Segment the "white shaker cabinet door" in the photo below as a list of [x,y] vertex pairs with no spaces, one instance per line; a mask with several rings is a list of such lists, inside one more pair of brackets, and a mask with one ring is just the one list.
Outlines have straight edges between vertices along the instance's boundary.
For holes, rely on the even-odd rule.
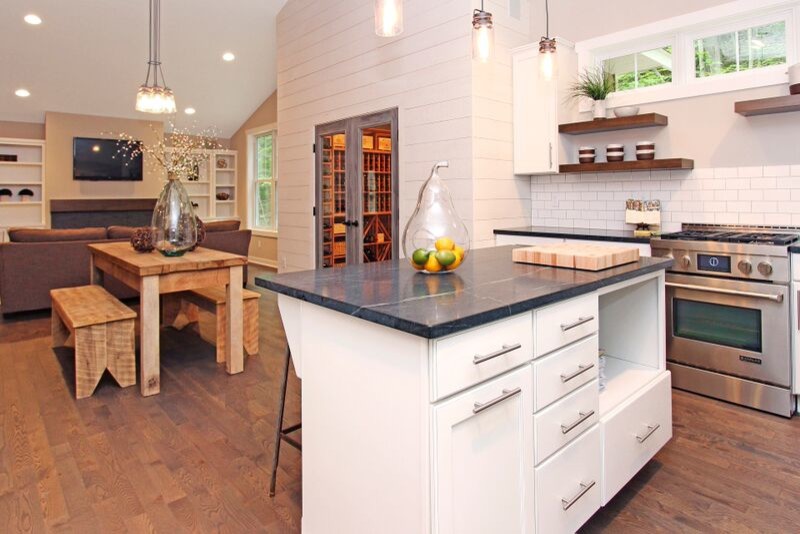
[[433,409],[433,532],[441,534],[532,533],[534,529],[532,399],[532,375],[530,366],[525,366],[435,405]]

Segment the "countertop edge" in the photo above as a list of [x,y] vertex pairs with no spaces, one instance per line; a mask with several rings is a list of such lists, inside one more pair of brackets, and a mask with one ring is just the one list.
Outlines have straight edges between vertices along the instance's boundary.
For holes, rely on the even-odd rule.
[[528,229],[496,229],[492,232],[496,235],[506,235],[536,237],[569,238],[583,240],[633,243],[640,244],[650,244],[650,237],[621,236],[613,236],[595,235],[583,232],[587,229],[570,229],[554,228],[551,230],[545,229],[529,230]]
[[788,248],[788,251],[789,253],[800,254],[800,245],[793,245]]
[[257,277],[255,281],[257,286],[306,302],[349,315],[389,328],[428,339],[439,338],[523,313],[551,304],[586,294],[614,284],[669,268],[668,261],[655,264],[643,266],[636,270],[609,277],[599,281],[587,283],[516,303],[512,305],[486,311],[434,326],[430,326],[384,314],[371,307],[360,307],[290,287]]

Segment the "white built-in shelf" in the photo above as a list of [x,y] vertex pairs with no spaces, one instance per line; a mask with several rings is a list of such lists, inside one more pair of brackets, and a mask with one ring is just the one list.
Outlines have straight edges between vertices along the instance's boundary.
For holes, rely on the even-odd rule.
[[657,368],[645,366],[616,358],[611,355],[606,355],[605,362],[605,375],[607,379],[606,388],[600,392],[599,416],[602,417],[610,412],[621,403],[628,399],[638,390],[657,377],[661,371]]
[[232,168],[216,168],[217,172],[235,172],[236,169]]
[[17,201],[8,201],[4,202],[0,202],[0,207],[25,206],[38,206],[42,205],[42,201],[29,201],[25,202]]
[[0,186],[42,186],[41,182],[29,181],[0,181]]
[[216,200],[217,203],[222,204],[230,204],[234,203],[234,200]]
[[40,162],[30,162],[18,161],[16,162],[0,161],[0,166],[16,166],[40,167],[44,164]]

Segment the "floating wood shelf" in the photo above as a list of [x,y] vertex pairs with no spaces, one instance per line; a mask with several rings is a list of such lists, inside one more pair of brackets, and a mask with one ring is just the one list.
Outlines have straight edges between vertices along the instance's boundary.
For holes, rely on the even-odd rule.
[[579,173],[627,171],[642,170],[690,170],[694,168],[694,161],[690,159],[680,158],[668,158],[670,159],[638,160],[618,162],[602,162],[587,164],[567,164],[559,166],[559,173]]
[[600,119],[559,125],[559,133],[574,135],[630,129],[660,126],[666,126],[668,123],[668,117],[657,113],[647,113],[628,117],[622,117],[607,119]]
[[750,116],[800,111],[800,95],[789,95],[762,99],[735,102],[735,112],[745,116]]

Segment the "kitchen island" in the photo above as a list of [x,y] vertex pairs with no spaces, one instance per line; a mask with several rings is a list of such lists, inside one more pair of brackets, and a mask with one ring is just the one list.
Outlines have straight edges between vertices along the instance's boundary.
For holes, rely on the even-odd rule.
[[[573,532],[613,497],[672,436],[670,378],[665,362],[664,271],[670,260],[650,258],[597,273],[511,263],[511,246],[476,250],[456,272],[440,275],[418,274],[403,260],[257,278],[257,284],[279,293],[279,306],[296,370],[302,383],[303,463],[303,532],[394,532],[402,533]],[[597,357],[604,350],[604,370]]]

